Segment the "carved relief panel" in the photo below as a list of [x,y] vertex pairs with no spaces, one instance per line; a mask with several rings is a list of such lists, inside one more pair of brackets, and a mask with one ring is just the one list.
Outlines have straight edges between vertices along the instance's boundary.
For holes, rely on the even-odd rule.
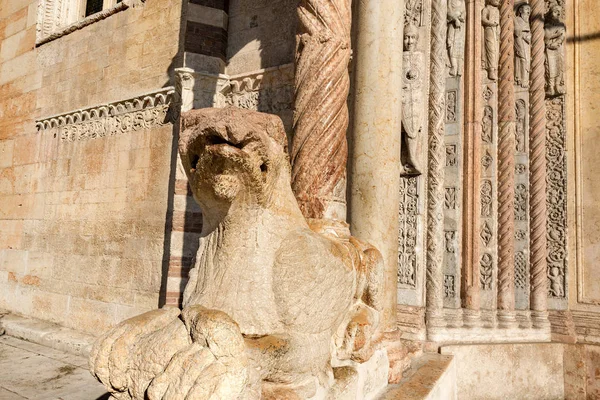
[[[424,276],[424,253],[417,250],[424,247],[425,206],[424,202],[426,185],[423,177],[426,173],[427,131],[428,118],[427,113],[427,97],[429,82],[428,67],[429,63],[430,3],[423,0],[405,0],[404,35],[399,50],[403,51],[403,102],[401,140],[401,160],[403,169],[400,189],[401,203],[399,212],[398,304],[423,306]],[[452,155],[448,155],[451,163]]]
[[[448,0],[447,17],[446,40],[448,75],[446,79],[446,107],[445,126],[446,162],[444,171],[445,191],[444,223],[445,237],[445,248],[443,262],[443,267],[446,278],[444,304],[448,308],[460,308],[461,245],[462,241],[461,221],[462,217],[462,195],[463,147],[461,134],[462,116],[461,102],[463,69],[466,11],[464,0]],[[449,290],[451,285],[454,290]]]

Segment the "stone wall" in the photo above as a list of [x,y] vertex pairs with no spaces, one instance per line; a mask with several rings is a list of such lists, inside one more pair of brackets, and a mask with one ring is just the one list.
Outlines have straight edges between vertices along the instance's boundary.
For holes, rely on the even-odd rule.
[[[0,256],[0,308],[53,322],[95,334],[124,319],[159,305],[172,156],[171,151],[173,129],[166,112],[167,104],[172,98],[164,87],[172,86],[171,72],[178,64],[181,0],[152,0],[136,3],[104,19],[35,47],[36,2],[25,0],[8,1],[0,11]],[[151,92],[151,96],[135,97]]]

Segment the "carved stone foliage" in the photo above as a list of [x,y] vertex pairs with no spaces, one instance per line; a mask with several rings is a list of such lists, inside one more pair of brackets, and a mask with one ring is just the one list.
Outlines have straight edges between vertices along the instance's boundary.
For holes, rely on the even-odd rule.
[[566,229],[567,225],[566,160],[566,131],[564,117],[564,110],[565,106],[564,97],[560,96],[546,101],[546,140],[547,146],[546,150],[547,172],[547,207],[548,211],[547,226],[547,253],[549,288],[549,297],[564,298],[566,293],[565,282],[567,263],[567,234]]
[[487,180],[483,180],[480,191],[481,201],[481,216],[485,218],[493,217],[492,216],[493,187],[491,180],[485,179]]
[[231,77],[221,88],[218,95],[217,106],[223,107],[228,105],[246,109],[281,115],[283,113],[293,109],[294,86],[293,85],[293,65],[287,65],[274,69],[269,69],[237,77]]
[[416,250],[418,231],[419,208],[417,178],[412,177],[407,179],[401,179],[400,190],[401,202],[399,216],[400,227],[399,238],[398,282],[401,285],[411,288],[415,288],[417,283],[416,277],[417,277],[418,264]]
[[522,250],[515,253],[515,287],[518,289],[527,289],[528,276],[527,259],[525,254]]
[[174,98],[174,90],[171,86],[152,93],[121,101],[92,107],[38,120],[36,124],[38,131],[47,130],[53,130],[55,136],[64,141],[86,140],[116,135],[138,130],[150,128],[172,122],[173,118],[169,110]]
[[461,64],[463,56],[463,33],[466,14],[466,10],[464,0],[448,0],[447,15],[447,47],[448,57],[449,75],[452,77],[460,76],[462,68]]
[[457,122],[458,92],[457,90],[448,90],[446,93],[446,123],[452,123]]
[[482,12],[481,19],[484,30],[484,34],[483,38],[484,42],[483,65],[487,73],[488,79],[493,81],[497,80],[498,76],[499,36],[500,13],[498,8],[499,0],[486,0],[486,5]]
[[521,99],[516,101],[515,109],[516,111],[515,140],[516,152],[524,153],[526,150],[525,141],[526,143],[526,121],[527,109],[526,102]]
[[484,111],[482,123],[482,141],[488,144],[492,144],[493,140],[493,108],[490,106],[485,106]]
[[527,236],[527,232],[525,230],[519,229],[515,231],[515,238],[517,241],[521,241],[525,240]]
[[423,0],[405,0],[405,12],[404,19],[405,25],[412,24],[416,26],[423,26],[425,23],[425,10],[423,4]]
[[524,88],[529,88],[529,77],[531,65],[531,30],[529,21],[531,12],[531,8],[528,4],[524,3],[517,7],[514,23],[514,50],[515,83]]
[[548,12],[545,18],[544,33],[544,37],[546,56],[545,70],[546,84],[546,95],[550,97],[559,95],[565,93],[564,71],[565,70],[564,55],[564,42],[566,38],[566,28],[562,20],[563,7],[555,1],[548,2]]
[[493,265],[493,259],[492,255],[488,253],[484,253],[481,258],[480,263],[480,285],[483,290],[492,290]]
[[455,276],[453,275],[444,275],[444,297],[448,298],[452,298],[456,296],[456,291]]
[[520,175],[525,173],[527,169],[527,166],[524,164],[516,164],[515,167],[515,174]]
[[445,190],[444,205],[446,209],[452,209],[452,210],[456,209],[457,205],[457,198],[456,194],[457,192],[457,188],[455,187],[446,187]]
[[518,184],[515,188],[515,199],[514,203],[515,215],[515,220],[520,221],[526,221],[527,219],[528,190],[525,184]]

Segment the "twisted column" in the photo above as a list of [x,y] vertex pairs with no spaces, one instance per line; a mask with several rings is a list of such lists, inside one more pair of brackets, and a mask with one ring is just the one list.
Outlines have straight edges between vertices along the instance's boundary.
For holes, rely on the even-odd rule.
[[429,327],[444,326],[443,313],[443,263],[444,241],[444,183],[445,149],[444,141],[445,125],[445,79],[447,75],[446,58],[446,36],[447,0],[433,0],[431,6],[431,53],[430,76],[429,111],[428,166],[428,193],[427,246],[426,269],[427,274],[426,293],[426,311],[427,323]]
[[499,311],[498,315],[500,325],[508,327],[516,325],[515,313],[514,260],[515,253],[514,248],[514,176],[515,126],[516,114],[515,110],[514,75],[514,0],[503,0],[500,6],[500,48],[498,94],[498,121],[499,126],[498,149],[498,307]]
[[482,0],[466,0],[467,13],[466,26],[464,76],[464,162],[463,225],[463,263],[461,292],[466,326],[475,326],[479,324],[480,314],[480,298],[479,287],[480,281],[479,258],[479,239],[478,235],[481,211],[480,193],[481,157],[481,141],[483,110],[482,81],[481,77],[482,37],[482,26],[481,22]]
[[305,218],[330,218],[346,220],[345,189],[346,165],[348,152],[346,134],[348,123],[348,113],[347,100],[350,86],[348,68],[350,58],[351,0],[301,0],[297,10],[299,21],[297,40],[295,91],[294,134],[291,151],[292,171],[292,188]]
[[545,7],[544,0],[531,0],[531,63],[530,86],[530,135],[529,139],[530,147],[529,151],[530,165],[530,248],[531,284],[530,307],[532,311],[533,324],[537,327],[544,327],[548,325],[547,316],[547,263],[546,254],[547,250],[546,227],[546,151],[545,144],[546,140],[545,123],[545,72],[544,15]]

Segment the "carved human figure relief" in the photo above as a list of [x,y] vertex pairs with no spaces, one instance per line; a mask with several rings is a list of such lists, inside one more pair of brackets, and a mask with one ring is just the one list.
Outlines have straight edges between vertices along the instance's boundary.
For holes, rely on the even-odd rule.
[[415,176],[421,174],[419,155],[419,139],[422,134],[424,125],[424,114],[426,110],[425,97],[423,90],[424,86],[424,75],[425,67],[423,53],[417,50],[419,34],[417,26],[411,23],[405,26],[404,30],[403,49],[403,96],[402,119],[402,148],[401,157],[404,176]]
[[514,22],[514,53],[515,83],[524,88],[529,87],[529,78],[531,58],[531,32],[529,20],[531,8],[526,2],[517,8],[516,15]]
[[482,122],[482,141],[485,143],[491,144],[493,140],[493,110],[491,106],[485,106],[484,111]]
[[464,0],[448,0],[447,15],[447,45],[448,59],[449,75],[453,77],[460,76],[462,72],[462,59],[463,55],[462,42],[462,32],[465,20],[466,10]]
[[548,269],[548,276],[550,284],[549,287],[549,295],[552,297],[556,297],[560,298],[564,297],[564,286],[563,282],[564,278],[564,272],[559,268],[555,266]]
[[488,79],[493,81],[497,80],[498,76],[499,34],[500,13],[498,7],[501,0],[486,0],[486,5],[482,11],[482,24],[484,28],[484,41],[483,64],[487,72]]
[[525,136],[526,128],[526,117],[527,109],[525,101],[521,99],[517,100],[515,108],[516,112],[515,139],[516,152],[524,153],[526,148],[525,146],[526,134]]
[[563,47],[566,36],[566,29],[564,24],[561,20],[562,9],[558,4],[554,3],[550,8],[545,20],[545,25],[544,29],[545,33],[546,61],[546,94],[549,96],[556,96],[565,93],[564,74],[564,66]]

